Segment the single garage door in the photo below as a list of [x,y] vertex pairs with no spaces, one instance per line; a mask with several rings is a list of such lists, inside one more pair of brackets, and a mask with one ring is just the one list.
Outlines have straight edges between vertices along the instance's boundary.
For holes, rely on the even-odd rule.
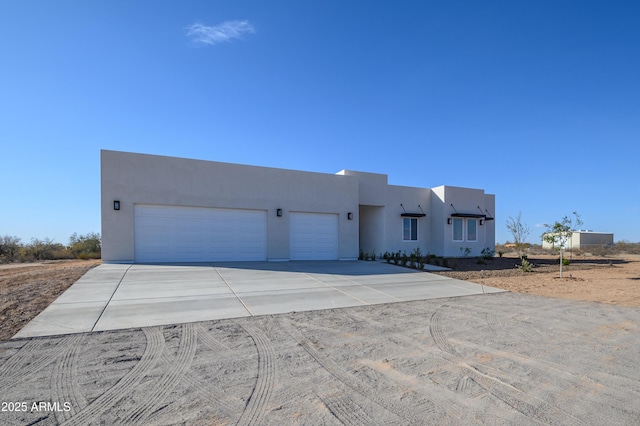
[[295,260],[334,260],[338,259],[338,214],[307,213],[290,213],[290,259]]
[[135,258],[137,262],[183,262],[216,261],[255,261],[266,260],[266,211],[258,210],[247,210],[148,205],[135,205]]

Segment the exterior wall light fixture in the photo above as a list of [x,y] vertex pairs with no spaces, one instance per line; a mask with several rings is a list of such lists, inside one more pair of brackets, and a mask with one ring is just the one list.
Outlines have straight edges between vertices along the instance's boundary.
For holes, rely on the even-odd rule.
[[448,225],[452,224],[452,218],[448,218],[447,220],[447,224],[450,224]]
[[282,217],[282,215],[283,213],[281,208],[278,208],[276,211],[277,218],[278,217]]
[[479,222],[480,225],[484,225],[484,219],[480,219]]
[[348,212],[347,215],[347,219],[349,220],[353,220],[353,214],[352,212]]
[[120,210],[120,201],[118,200],[114,200],[113,205],[113,209],[116,210]]

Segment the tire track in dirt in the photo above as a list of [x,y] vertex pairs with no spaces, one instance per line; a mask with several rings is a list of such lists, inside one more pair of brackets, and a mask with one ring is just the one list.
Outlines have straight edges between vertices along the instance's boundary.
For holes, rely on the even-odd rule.
[[327,408],[343,425],[352,426],[369,426],[383,424],[376,421],[372,418],[358,405],[347,395],[343,394],[334,394],[327,396],[319,396],[321,400]]
[[[421,412],[434,416],[439,413],[442,417],[441,423],[445,424],[449,423],[454,425],[465,424],[467,414],[460,409],[461,403],[455,402],[456,394],[452,394],[448,397],[444,395],[443,389],[437,389],[433,386],[417,384],[414,380],[389,364],[382,365],[371,360],[361,360],[361,364],[371,372],[376,373],[381,380],[385,380],[400,384],[423,396],[431,406],[425,406]],[[340,315],[353,321],[362,323],[379,331],[379,336],[389,332],[394,334],[389,338],[390,342],[406,349],[412,347],[424,352],[425,346],[416,344],[415,337],[408,336],[403,333],[396,334],[395,330],[390,330],[388,325],[353,312],[341,311]],[[445,334],[439,333],[443,340]]]
[[115,406],[117,402],[124,398],[127,394],[134,392],[141,381],[157,364],[162,356],[165,346],[165,342],[162,325],[157,327],[146,327],[142,329],[147,340],[144,352],[139,362],[114,385],[93,401],[76,415],[61,425],[84,425],[94,422],[100,422],[102,415],[107,411]]
[[503,326],[498,317],[495,313],[491,312],[485,312],[485,320],[488,326],[492,331],[494,334],[499,335],[499,330],[502,330]]
[[197,330],[195,324],[191,323],[184,323],[181,328],[180,344],[175,359],[169,361],[170,367],[155,384],[152,392],[144,395],[144,400],[137,402],[135,409],[120,419],[123,424],[143,424],[149,416],[160,409],[164,399],[175,387],[185,372],[191,367],[197,348]]
[[[442,305],[432,314],[429,328],[431,334],[441,354],[440,358],[452,366],[452,372],[460,371],[462,381],[465,377],[477,384],[480,388],[513,408],[521,414],[529,418],[549,424],[582,424],[579,420],[562,409],[539,398],[528,394],[503,381],[498,378],[482,372],[471,362],[463,362],[461,357],[457,355],[457,350],[446,337],[442,327],[445,312],[443,308],[451,308],[446,305]],[[412,337],[401,333],[393,338],[400,338],[407,347],[412,347],[422,350],[427,350],[431,349],[419,343]],[[365,321],[377,329],[384,330],[385,325],[375,320],[366,318]],[[508,376],[508,374],[496,369],[502,375]],[[484,368],[495,369],[491,367],[483,365]],[[361,317],[356,314],[357,319]],[[472,384],[468,381],[466,385]]]
[[430,327],[430,332],[439,349],[447,355],[453,356],[452,362],[459,366],[463,367],[468,376],[475,382],[495,397],[527,417],[548,424],[577,425],[582,423],[576,418],[562,409],[543,400],[522,391],[494,376],[483,373],[470,363],[463,362],[447,338],[441,327],[443,312],[442,308],[447,306],[443,305],[431,316]]
[[411,412],[411,410],[400,407],[388,400],[381,397],[380,394],[364,384],[359,378],[352,373],[347,371],[342,367],[316,349],[311,341],[304,336],[287,318],[281,318],[278,322],[281,327],[319,364],[329,373],[340,382],[369,400],[375,403],[390,414],[398,417],[411,424],[420,423],[415,414],[412,418],[407,418],[406,414]]
[[36,339],[27,343],[4,364],[0,368],[0,390],[10,388],[23,381],[25,377],[38,372],[43,368],[49,365],[66,352],[76,337],[76,335],[71,335],[60,338],[51,346],[52,339]]
[[433,313],[430,319],[430,333],[432,337],[439,349],[446,353],[456,356],[458,356],[453,346],[450,344],[443,331],[442,326],[443,308],[447,308],[447,305],[442,305]]
[[273,387],[275,372],[275,354],[272,346],[268,339],[262,331],[253,325],[246,324],[242,326],[254,341],[258,355],[258,367],[256,384],[248,400],[244,410],[237,424],[240,425],[254,425],[259,424],[265,413],[265,409],[270,399]]
[[459,380],[456,386],[456,392],[460,393],[466,396],[474,398],[486,394],[486,391],[477,384],[473,379],[466,375],[463,375]]
[[77,378],[78,374],[78,362],[79,350],[85,340],[86,335],[83,334],[74,336],[67,349],[63,355],[58,359],[52,371],[50,388],[52,392],[51,401],[61,403],[66,402],[70,402],[70,411],[63,410],[55,412],[57,422],[61,423],[70,418],[78,411],[86,406],[87,402],[82,393],[78,388]]
[[[637,388],[637,383],[630,379],[611,375],[601,375],[593,370],[588,376],[574,368],[577,363],[561,364],[512,352],[495,349],[465,341],[465,345],[477,353],[486,354],[496,359],[507,360],[513,365],[520,367],[522,371],[510,371],[509,376],[520,375],[529,377],[532,373],[539,377],[537,381],[546,385],[550,384],[566,393],[571,393],[577,388],[586,389],[588,388],[598,392],[601,396],[605,395],[611,400],[623,405],[628,397],[633,393],[637,398],[640,394]],[[492,374],[497,377],[501,376],[508,376],[501,370],[484,364],[482,369],[490,369],[498,374]],[[607,387],[602,386],[602,382],[608,382]],[[508,332],[503,330],[503,334],[508,335]]]
[[[218,417],[210,424],[226,424],[227,420],[221,419],[234,419],[238,418],[238,413],[244,409],[245,402],[216,383],[206,381],[195,372],[187,369],[181,377],[180,382],[190,393],[157,409],[145,420],[145,423],[152,424],[166,424],[168,419],[172,419],[183,413],[185,404],[188,403],[192,404],[196,398],[202,406],[206,406],[214,411],[208,411],[207,417],[215,413]],[[205,329],[201,327],[197,327],[198,333],[198,340],[201,341],[202,334]],[[234,353],[230,349],[227,359]],[[209,424],[203,423],[193,420],[197,424]],[[216,362],[225,362],[218,359],[217,357]],[[199,357],[203,356],[200,352]]]
[[[233,404],[233,401],[229,401],[230,394],[222,388],[212,388],[202,383],[202,381],[188,373],[185,376],[185,383],[189,385],[190,389],[194,389],[198,391],[199,394],[203,396],[204,401],[209,405],[213,401],[216,408],[225,417],[233,419],[238,417],[238,408],[242,408],[240,405]],[[182,410],[182,407],[178,406],[178,410]]]
[[[468,423],[468,414],[462,408],[461,400],[457,399],[458,395],[448,390],[444,393],[443,389],[431,383],[420,382],[416,381],[413,374],[407,375],[400,370],[388,365],[382,365],[382,363],[368,359],[361,360],[361,364],[371,372],[377,373],[378,381],[383,380],[402,385],[402,387],[422,396],[422,399],[427,401],[431,405],[426,407],[421,410],[421,414],[428,414],[433,418],[438,417],[437,424],[449,424],[455,426]],[[449,393],[448,397],[443,394]],[[413,406],[414,410],[418,407]]]
[[[591,365],[589,369],[591,378],[573,367],[577,363],[559,364],[551,361],[511,352],[507,352],[497,349],[489,348],[469,342],[464,343],[476,352],[483,352],[495,357],[509,361],[532,370],[541,376],[540,382],[551,384],[562,390],[570,392],[576,387],[598,389],[599,394],[608,394],[611,398],[625,404],[620,398],[610,391],[613,386],[609,385],[607,390],[603,390],[598,380],[617,383],[622,394],[633,393],[640,396],[640,391],[635,389],[636,383],[626,377],[595,371],[599,366],[582,359],[580,365]],[[508,317],[509,321],[493,312],[488,312],[482,309],[465,306],[465,312],[473,311],[480,315],[484,313],[486,323],[498,339],[507,343],[511,341],[514,334],[514,329],[509,322],[516,322],[525,326],[543,338],[550,338],[549,334],[544,334],[527,321],[522,321],[515,317]],[[517,333],[525,338],[524,330]]]
[[231,352],[229,348],[209,334],[205,327],[198,323],[196,326],[199,341],[208,348],[217,352],[221,352],[227,354]]
[[525,416],[546,424],[555,425],[580,425],[584,424],[583,422],[556,406],[548,403],[541,399],[530,395],[497,378],[481,372],[473,366],[463,363],[459,364],[466,369],[468,374],[474,381],[497,398]]

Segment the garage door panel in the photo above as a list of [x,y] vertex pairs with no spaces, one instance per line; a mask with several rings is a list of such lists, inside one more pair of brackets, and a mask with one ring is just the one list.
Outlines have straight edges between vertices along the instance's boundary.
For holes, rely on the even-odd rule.
[[294,212],[290,214],[290,258],[293,260],[334,260],[338,258],[338,214],[310,213],[296,213]]
[[266,260],[266,212],[255,210],[204,208],[190,207],[135,205],[135,251],[136,261],[145,262],[198,261],[260,260]]

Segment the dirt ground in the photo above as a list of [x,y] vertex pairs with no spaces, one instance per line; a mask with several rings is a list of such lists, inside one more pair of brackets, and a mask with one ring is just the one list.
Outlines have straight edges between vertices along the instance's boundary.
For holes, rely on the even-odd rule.
[[[196,425],[309,425],[538,424],[578,425],[595,424],[640,424],[640,308],[612,305],[638,303],[638,258],[602,259],[582,259],[565,271],[567,278],[559,279],[556,265],[544,267],[544,259],[530,261],[540,265],[529,275],[513,270],[514,258],[477,263],[477,259],[460,260],[456,271],[442,272],[493,286],[517,286],[521,292],[550,292],[566,298],[600,297],[605,304],[553,298],[515,292],[326,310],[38,338],[0,341],[0,425],[39,424],[89,425],[93,424]],[[95,264],[75,263],[1,267],[3,316],[36,310],[16,305],[22,291],[27,305],[45,290],[53,300],[54,273],[72,283],[72,276]]]
[[430,424],[457,425],[481,424],[494,425],[637,425],[640,421],[640,328],[640,309],[505,292],[503,293],[264,316],[7,341],[0,344],[0,424],[129,425],[421,425]]
[[66,260],[35,263],[0,264],[0,342],[9,339],[50,304],[76,281],[90,269],[102,262],[98,260]]
[[456,270],[439,274],[516,292],[576,300],[598,302],[625,306],[640,307],[640,255],[623,255],[609,258],[589,256],[573,256],[569,265],[563,267],[563,275],[560,279],[558,256],[545,255],[532,256],[527,260],[535,265],[533,272],[523,272],[514,267],[521,262],[515,253],[510,253],[502,258],[497,257],[479,264],[477,259],[459,259]]

